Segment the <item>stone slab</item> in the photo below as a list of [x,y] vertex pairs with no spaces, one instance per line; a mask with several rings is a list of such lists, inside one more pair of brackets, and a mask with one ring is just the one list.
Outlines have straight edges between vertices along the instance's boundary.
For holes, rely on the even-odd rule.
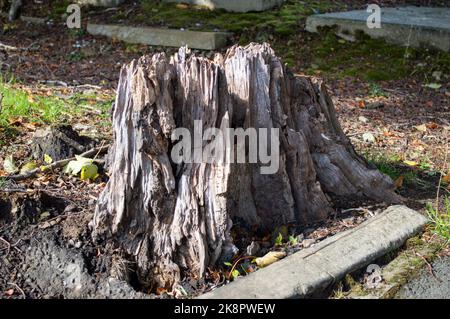
[[88,34],[105,36],[118,39],[130,43],[144,44],[158,46],[180,47],[186,45],[190,48],[208,50],[214,50],[226,46],[229,34],[222,32],[209,32],[187,31],[168,29],[141,27],[132,27],[116,25],[102,25],[89,23],[87,27]]
[[[21,15],[19,18],[21,21],[34,24],[46,24],[48,19],[44,18],[33,17],[25,16]],[[7,19],[8,18],[8,14],[6,13],[0,12],[0,16],[1,16]]]
[[78,0],[75,2],[81,5],[101,6],[104,7],[115,7],[119,5],[125,1],[123,0]]
[[228,11],[235,12],[265,11],[273,8],[273,7],[281,5],[285,0],[163,0],[163,2],[168,2],[185,3],[193,5],[198,5],[205,6],[211,9],[224,9]]
[[304,298],[323,291],[341,279],[348,273],[355,271],[369,264],[376,259],[399,247],[409,238],[420,232],[427,222],[427,218],[415,211],[401,205],[390,207],[380,214],[354,228],[331,237],[309,248],[296,253],[266,268],[257,271],[245,277],[240,278],[229,284],[199,297],[201,299],[239,299],[243,298],[270,299]]
[[370,29],[367,25],[367,18],[372,14],[364,10],[360,10],[313,15],[308,17],[306,23],[306,30],[310,32],[318,32],[319,27],[329,27],[336,26],[338,34],[354,34],[361,31],[374,38],[382,38],[391,43],[404,46],[419,47],[429,47],[445,51],[450,51],[450,8],[414,7],[409,5],[408,7],[382,8],[381,13],[381,28],[376,28]]

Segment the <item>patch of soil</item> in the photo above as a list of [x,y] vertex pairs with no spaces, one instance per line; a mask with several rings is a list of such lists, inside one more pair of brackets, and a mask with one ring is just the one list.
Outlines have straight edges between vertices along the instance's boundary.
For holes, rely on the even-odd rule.
[[[72,33],[70,29],[54,24],[39,25],[16,21],[11,29],[1,35],[3,43],[20,48],[19,51],[8,52],[4,57],[0,56],[0,66],[3,74],[14,74],[15,78],[25,83],[33,83],[51,81],[57,81],[66,85],[82,85],[86,84],[99,85],[108,88],[114,88],[117,83],[120,70],[122,65],[144,54],[150,54],[163,51],[174,53],[175,49],[159,47],[151,47],[144,45],[128,45],[122,42],[111,39],[99,37],[94,37],[84,33],[76,34]],[[0,25],[8,23],[5,18],[0,16]]]
[[40,129],[35,132],[32,142],[32,154],[35,159],[43,159],[45,155],[50,156],[53,161],[56,161],[74,157],[77,154],[85,152],[93,148],[95,143],[95,141],[85,136],[81,136],[69,125],[56,125],[44,129]]
[[120,278],[115,278],[111,272],[114,267],[113,260],[117,254],[111,246],[98,246],[91,241],[88,224],[92,217],[91,213],[78,207],[59,197],[55,197],[45,192],[34,192],[32,193],[14,193],[1,197],[0,244],[0,298],[151,298],[151,295],[145,295],[136,291]]

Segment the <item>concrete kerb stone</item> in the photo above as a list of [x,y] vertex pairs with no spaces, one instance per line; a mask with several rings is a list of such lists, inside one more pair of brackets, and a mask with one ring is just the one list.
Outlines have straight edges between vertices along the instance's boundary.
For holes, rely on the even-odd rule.
[[341,233],[331,237],[309,248],[294,254],[272,265],[201,296],[198,298],[205,299],[238,299],[242,298],[271,299],[304,298],[325,290],[349,273],[360,269],[380,257],[398,248],[409,238],[420,232],[427,222],[427,218],[415,211],[400,205],[390,207],[383,212],[353,229]]
[[99,36],[105,36],[118,39],[130,43],[144,44],[158,46],[180,47],[186,45],[191,48],[195,49],[214,50],[226,46],[229,34],[224,32],[207,32],[167,29],[143,27],[134,27],[115,25],[102,25],[89,23],[87,26],[87,31],[92,35]]

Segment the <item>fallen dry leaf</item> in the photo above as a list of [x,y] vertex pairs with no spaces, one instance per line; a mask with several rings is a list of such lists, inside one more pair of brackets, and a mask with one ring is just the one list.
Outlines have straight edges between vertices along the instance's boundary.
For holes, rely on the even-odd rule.
[[21,126],[23,123],[23,118],[21,117],[16,118],[12,117],[8,119],[9,125],[12,126]]
[[394,185],[395,183],[395,188],[398,189],[402,187],[403,185],[404,180],[404,176],[402,175],[400,176],[395,180]]
[[429,129],[434,129],[438,128],[439,125],[438,124],[434,122],[431,122],[429,123],[425,126]]
[[189,7],[189,5],[188,4],[180,3],[181,4],[177,4],[176,7],[179,9],[188,9]]
[[414,126],[415,129],[421,132],[426,132],[427,130],[427,126],[425,124],[421,124],[423,125]]
[[10,296],[12,296],[14,293],[14,289],[9,289],[5,291],[5,295]]
[[167,289],[159,287],[156,291],[157,295],[161,295],[167,293]]
[[278,261],[286,256],[286,252],[272,251],[262,257],[254,259],[258,267],[265,267],[269,265]]
[[448,174],[444,176],[442,180],[447,183],[450,183],[450,171]]
[[361,108],[365,108],[365,101],[364,100],[360,100],[358,103],[358,107]]

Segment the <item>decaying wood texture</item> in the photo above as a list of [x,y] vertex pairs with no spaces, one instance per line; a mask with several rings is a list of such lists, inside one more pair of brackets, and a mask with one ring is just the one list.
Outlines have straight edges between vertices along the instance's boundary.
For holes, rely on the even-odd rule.
[[[292,74],[267,44],[251,44],[245,47],[233,46],[224,56],[216,55],[213,61],[193,55],[184,47],[170,59],[163,54],[143,57],[122,67],[113,117],[114,141],[109,154],[109,181],[99,200],[92,225],[94,239],[115,239],[135,261],[139,280],[147,286],[172,288],[186,274],[203,275],[207,267],[223,260],[229,260],[237,251],[230,234],[234,222],[239,221],[240,226],[267,231],[290,222],[304,225],[325,219],[332,210],[331,197],[364,197],[392,203],[402,201],[394,192],[394,185],[388,177],[369,167],[363,158],[356,154],[349,140],[340,127],[334,107],[323,83],[319,80]],[[280,167],[276,174],[260,175],[260,164],[174,164],[169,156],[172,148],[171,133],[177,127],[185,127],[192,131],[194,120],[201,120],[204,127],[280,128]]]

